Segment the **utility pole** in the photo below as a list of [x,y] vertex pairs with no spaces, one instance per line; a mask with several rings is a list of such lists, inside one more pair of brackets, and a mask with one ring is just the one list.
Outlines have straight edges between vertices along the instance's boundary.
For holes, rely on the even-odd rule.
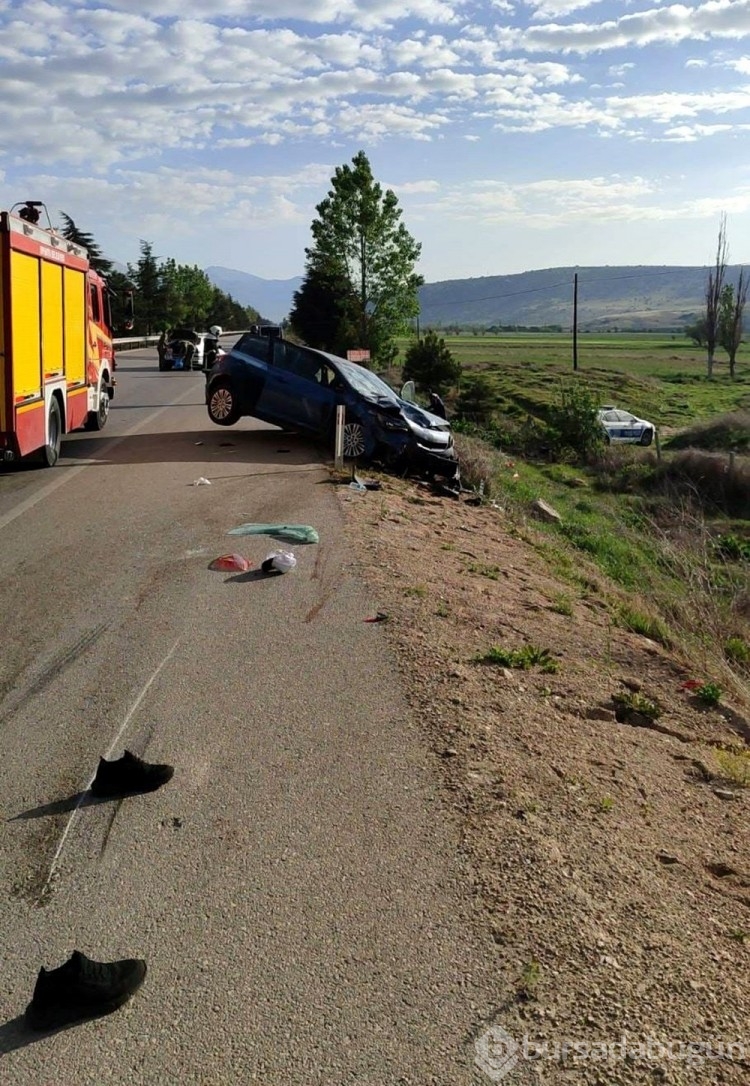
[[577,315],[578,303],[578,273],[574,273],[574,278],[573,320],[573,370],[577,372],[578,368],[577,335],[577,323],[578,319]]

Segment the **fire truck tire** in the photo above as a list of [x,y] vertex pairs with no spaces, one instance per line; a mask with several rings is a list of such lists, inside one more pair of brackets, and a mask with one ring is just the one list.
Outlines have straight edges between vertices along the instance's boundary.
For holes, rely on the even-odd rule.
[[98,408],[97,411],[89,411],[85,425],[85,429],[89,431],[99,431],[103,429],[106,424],[109,413],[110,399],[106,380],[102,380],[100,388]]
[[41,449],[41,461],[43,466],[52,467],[57,464],[60,454],[62,431],[62,423],[59,405],[57,399],[53,397],[50,402],[48,417],[48,432],[49,438],[48,443]]

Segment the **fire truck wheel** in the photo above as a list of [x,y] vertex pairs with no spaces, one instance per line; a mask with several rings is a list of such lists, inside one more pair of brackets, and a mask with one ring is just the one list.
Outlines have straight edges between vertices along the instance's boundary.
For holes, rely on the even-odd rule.
[[100,431],[105,426],[109,414],[110,400],[106,381],[102,380],[99,397],[98,410],[89,412],[86,421],[85,428],[90,431]]
[[60,456],[62,425],[59,406],[56,398],[51,398],[48,416],[48,442],[41,451],[42,465],[50,467],[55,466]]

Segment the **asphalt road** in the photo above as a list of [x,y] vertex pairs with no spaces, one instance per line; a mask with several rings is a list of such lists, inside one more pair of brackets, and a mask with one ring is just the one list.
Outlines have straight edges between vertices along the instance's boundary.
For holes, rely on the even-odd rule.
[[[105,431],[68,438],[57,468],[0,471],[0,731],[3,755],[0,764],[0,1082],[18,1086],[296,1084],[459,1084],[483,1081],[473,1067],[473,1035],[496,996],[490,959],[463,914],[455,831],[441,803],[436,777],[400,691],[383,627],[362,622],[374,609],[344,542],[340,509],[316,450],[298,437],[246,420],[226,431],[209,424],[200,374],[158,373],[153,350],[122,355],[117,396]],[[115,1015],[48,1035],[27,1033],[21,1020],[40,966],[57,967],[76,947],[100,961],[137,955],[149,963],[145,986]],[[245,521],[310,523],[319,530],[321,544],[293,547],[299,567],[285,576],[261,579],[208,571],[212,557],[237,549],[257,564],[278,544],[264,537],[228,538],[226,530]],[[118,757],[126,747],[149,760],[175,764],[173,782],[151,795],[90,804],[81,799],[101,756]]]

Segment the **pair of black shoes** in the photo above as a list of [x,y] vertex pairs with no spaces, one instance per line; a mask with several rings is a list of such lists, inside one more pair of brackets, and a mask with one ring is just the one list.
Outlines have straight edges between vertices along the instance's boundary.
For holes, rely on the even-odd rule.
[[[26,1023],[33,1030],[52,1030],[85,1019],[109,1014],[121,1007],[142,985],[148,969],[144,960],[128,959],[107,963],[97,962],[76,950],[65,964],[54,970],[40,969],[32,1000],[26,1011]],[[104,798],[154,791],[171,779],[175,768],[165,764],[151,764],[126,751],[121,759],[111,762],[101,759],[90,790],[95,797]]]

